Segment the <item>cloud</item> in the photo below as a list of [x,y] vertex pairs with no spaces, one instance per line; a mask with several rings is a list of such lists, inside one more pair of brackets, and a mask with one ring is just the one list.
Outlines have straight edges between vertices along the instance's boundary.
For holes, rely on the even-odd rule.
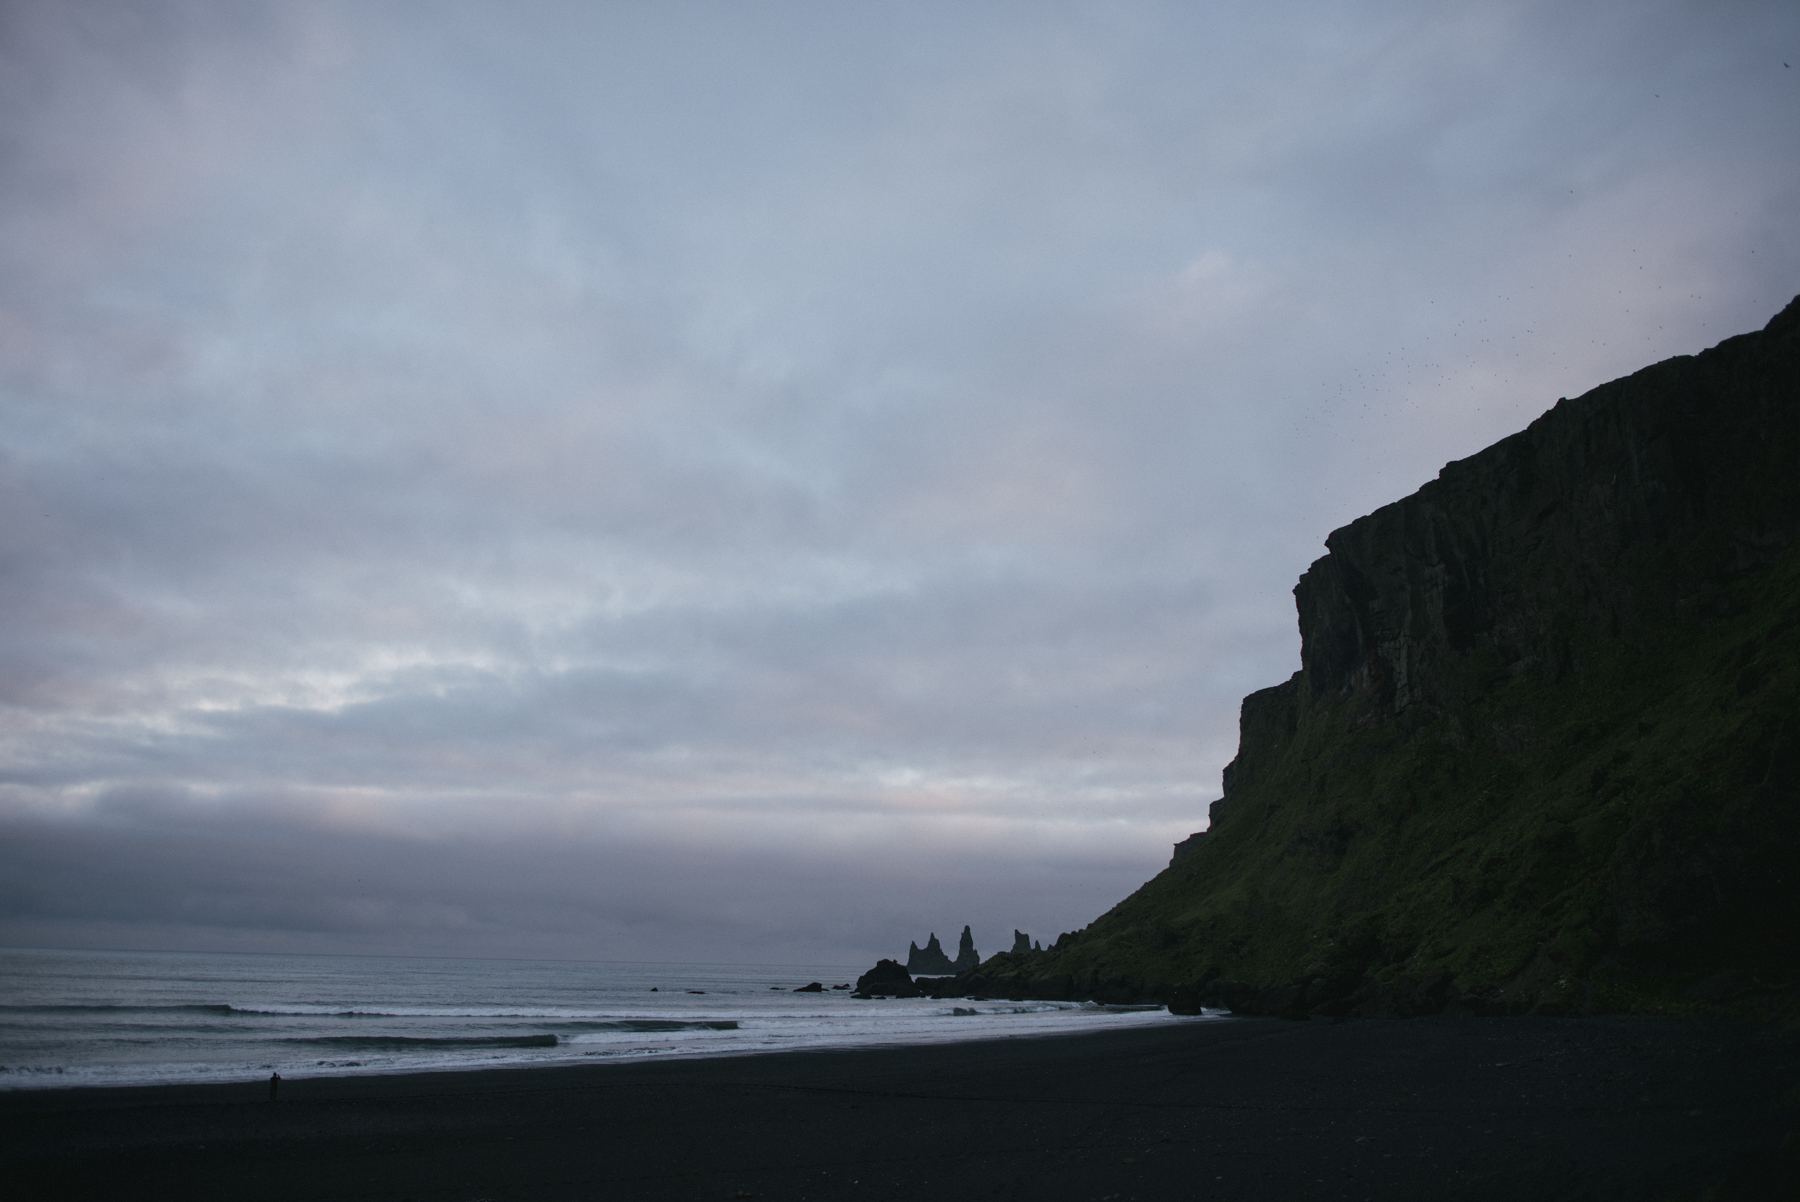
[[1298,665],[1290,587],[1331,531],[1588,386],[1763,323],[1794,290],[1795,82],[1768,51],[1800,33],[1789,7],[1340,6],[1026,5],[894,14],[828,7],[254,5],[14,6],[0,23],[0,607],[0,813],[10,825],[0,939],[206,946],[799,957],[893,950],[923,927],[1072,928],[1136,886],[1203,817],[1234,744],[1237,701]]
[[[143,795],[109,798],[104,821],[77,825],[7,821],[0,844],[0,939],[10,945],[77,944],[147,949],[197,943],[226,950],[345,951],[369,954],[460,954],[583,959],[863,964],[894,951],[914,925],[948,929],[968,921],[995,951],[1017,926],[1060,922],[1072,930],[1108,903],[1113,875],[1134,859],[1116,836],[1107,851],[1038,845],[1029,856],[997,860],[983,848],[915,846],[914,856],[899,857],[863,846],[855,856],[825,857],[803,839],[795,847],[580,835],[546,839],[534,832],[476,838],[339,830],[316,814],[229,809]],[[955,901],[930,900],[949,888]]]

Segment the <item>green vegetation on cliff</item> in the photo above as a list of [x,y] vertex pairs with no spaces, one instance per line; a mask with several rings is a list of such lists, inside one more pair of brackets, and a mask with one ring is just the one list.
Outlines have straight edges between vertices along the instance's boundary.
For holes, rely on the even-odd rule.
[[1297,587],[1304,667],[1287,682],[1244,699],[1239,750],[1206,833],[1183,844],[1173,865],[1089,926],[1040,953],[996,956],[961,980],[980,992],[1017,996],[1167,996],[1226,980],[1271,987],[1310,979],[1351,984],[1434,978],[1494,1009],[1557,1005],[1609,1010],[1680,1009],[1684,991],[1783,1011],[1794,1008],[1800,905],[1800,299],[1760,332],[1657,365],[1558,405],[1524,431],[1446,469],[1417,493],[1337,531]]

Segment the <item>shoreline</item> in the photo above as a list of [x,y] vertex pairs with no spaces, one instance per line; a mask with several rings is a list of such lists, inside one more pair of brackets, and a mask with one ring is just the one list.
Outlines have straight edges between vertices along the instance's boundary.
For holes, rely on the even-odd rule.
[[[187,1074],[147,1065],[78,1065],[61,1071],[22,1066],[0,1071],[0,1099],[18,1093],[152,1089],[162,1087],[228,1087],[279,1070],[283,1083],[339,1077],[416,1076],[593,1067],[698,1059],[723,1059],[835,1050],[847,1051],[962,1044],[1021,1038],[1061,1038],[1110,1030],[1137,1029],[1138,1022],[1114,1025],[1101,1016],[1155,1013],[1145,1025],[1223,1020],[1228,1012],[1219,1009],[1203,1015],[1170,1015],[1160,1006],[1102,1006],[1069,1021],[1068,1031],[1042,1026],[1026,1031],[957,1026],[921,1027],[910,1032],[792,1038],[790,1043],[774,1046],[746,1041],[665,1046],[609,1052],[583,1051],[583,1043],[556,1036],[530,1037],[559,1040],[556,1054],[484,1060],[469,1056],[430,1063],[282,1062],[277,1064],[221,1061],[193,1062],[197,1071]],[[126,1075],[124,1080],[81,1080],[88,1070]],[[1062,1013],[1077,1008],[1071,1003],[1049,1003]],[[745,1020],[730,1020],[734,1032],[742,1022],[757,1023],[758,1015]],[[140,1068],[146,1075],[134,1080],[125,1074]],[[1005,1015],[995,1014],[987,1017],[1004,1021]]]
[[406,1199],[823,1197],[850,1188],[870,1197],[1217,1198],[1633,1198],[1756,1196],[1800,1182],[1800,1032],[1738,1024],[1645,1019],[1417,1019],[1403,1022],[1249,1019],[900,1047],[840,1048],[598,1064],[292,1079],[270,1104],[265,1083],[30,1089],[0,1093],[5,1170],[37,1199],[137,1196]]

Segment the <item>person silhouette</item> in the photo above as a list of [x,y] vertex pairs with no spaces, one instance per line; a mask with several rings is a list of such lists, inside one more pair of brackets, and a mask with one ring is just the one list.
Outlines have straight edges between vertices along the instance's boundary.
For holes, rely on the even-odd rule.
[[269,1081],[269,1100],[273,1103],[276,1099],[281,1078],[278,1072],[273,1072]]

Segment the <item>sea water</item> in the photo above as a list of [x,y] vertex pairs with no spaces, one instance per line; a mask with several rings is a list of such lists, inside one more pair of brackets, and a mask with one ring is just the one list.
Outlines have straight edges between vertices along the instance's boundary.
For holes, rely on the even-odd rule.
[[[906,999],[860,1000],[830,986],[854,983],[858,970],[841,966],[772,966],[0,949],[0,1089],[197,1082],[403,1072],[600,1062],[651,1057],[733,1055],[786,1050],[1040,1035],[1181,1021],[1159,1008],[1068,1003]],[[813,980],[826,987],[820,993],[794,992]]]

